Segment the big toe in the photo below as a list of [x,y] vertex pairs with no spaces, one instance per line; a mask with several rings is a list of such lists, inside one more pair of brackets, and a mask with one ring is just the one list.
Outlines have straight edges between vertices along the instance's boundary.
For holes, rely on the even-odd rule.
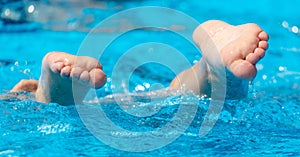
[[231,69],[232,73],[236,76],[240,78],[247,79],[251,79],[255,77],[257,72],[257,70],[255,66],[256,65],[254,65],[247,61],[242,59],[238,60],[237,60],[232,63],[229,68]]
[[96,89],[100,88],[105,84],[106,80],[106,76],[104,72],[100,69],[99,68],[95,68],[91,70],[90,73],[90,81],[89,81],[91,86],[95,88]]

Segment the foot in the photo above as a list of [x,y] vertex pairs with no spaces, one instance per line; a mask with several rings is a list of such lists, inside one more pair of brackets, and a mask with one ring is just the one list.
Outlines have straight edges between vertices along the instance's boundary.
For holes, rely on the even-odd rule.
[[62,105],[69,105],[83,100],[86,94],[91,87],[97,89],[103,86],[106,81],[106,76],[102,70],[101,64],[95,59],[90,57],[82,56],[76,56],[61,52],[53,52],[46,55],[43,60],[42,65],[42,73],[39,81],[39,85],[36,94],[36,99],[41,102],[48,103],[53,102],[58,103]]
[[[214,20],[203,23],[199,26],[195,31],[193,35],[194,40],[199,47],[202,51],[202,55],[210,66],[215,66],[219,62],[217,58],[220,58],[222,64],[238,78],[247,79],[251,79],[255,77],[257,72],[255,65],[265,54],[265,52],[268,47],[268,37],[267,33],[262,30],[258,25],[254,24],[247,24],[235,26],[230,25],[221,21]],[[221,57],[215,56],[217,55]],[[212,52],[215,51],[216,53]]]
[[[231,93],[230,90],[234,92],[235,95],[246,95],[235,92],[244,89],[241,86],[243,80],[247,80],[254,78],[257,72],[255,65],[265,54],[268,45],[267,41],[268,37],[267,33],[263,31],[260,27],[255,24],[248,24],[236,26],[233,26],[221,21],[214,20],[206,22],[197,27],[193,34],[194,42],[200,47],[203,56],[198,63],[193,66],[193,67],[182,72],[171,82],[170,87],[173,88],[179,88],[183,85],[194,92],[195,94],[200,95],[204,94],[209,96],[211,91],[211,81],[214,80],[218,82],[225,82],[220,79],[225,79],[221,67],[225,66],[233,75],[232,77],[226,79],[227,85],[227,93]],[[229,73],[226,77],[231,76]]]

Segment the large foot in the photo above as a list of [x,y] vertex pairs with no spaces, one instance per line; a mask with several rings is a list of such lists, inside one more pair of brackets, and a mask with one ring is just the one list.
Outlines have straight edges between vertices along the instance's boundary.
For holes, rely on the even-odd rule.
[[201,94],[210,95],[211,89],[211,81],[214,80],[219,82],[223,82],[224,72],[220,71],[225,68],[219,68],[224,66],[233,73],[233,78],[227,78],[230,82],[227,89],[238,89],[242,89],[241,84],[241,80],[249,80],[255,77],[257,72],[255,65],[265,54],[268,45],[267,41],[268,37],[267,33],[263,31],[260,27],[255,24],[248,24],[236,26],[233,26],[221,21],[212,20],[204,23],[197,27],[193,34],[194,41],[200,48],[202,52],[203,58],[196,64],[193,67],[182,72],[171,82],[170,87],[173,88],[178,88],[183,85],[194,92],[196,94]]
[[[211,20],[204,23],[199,26],[195,31],[193,35],[194,40],[198,45],[202,51],[203,56],[206,60],[210,66],[214,66],[216,56],[210,51],[214,50],[218,51],[222,64],[226,66],[236,77],[244,79],[251,79],[255,77],[257,72],[255,65],[265,54],[265,52],[268,47],[268,42],[267,44],[268,37],[267,33],[262,30],[258,25],[254,24],[247,24],[235,26],[230,25],[224,22],[215,20]],[[207,43],[207,40],[209,40],[214,44],[207,44],[211,46],[209,47],[202,43]]]
[[95,59],[90,57],[82,56],[76,56],[61,52],[53,52],[46,55],[43,60],[42,65],[42,73],[39,81],[39,85],[36,94],[37,101],[48,103],[53,102],[58,103],[62,105],[67,105],[74,104],[76,98],[76,102],[80,101],[83,99],[90,88],[94,88],[99,89],[106,81],[106,76],[102,70],[101,64]]

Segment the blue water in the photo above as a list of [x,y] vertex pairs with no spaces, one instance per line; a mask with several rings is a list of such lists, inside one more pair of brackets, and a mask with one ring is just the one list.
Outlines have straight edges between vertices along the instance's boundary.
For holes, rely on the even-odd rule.
[[[150,151],[137,153],[119,150],[111,147],[95,137],[82,121],[75,106],[61,106],[57,104],[51,104],[47,105],[28,100],[6,99],[0,101],[0,156],[162,156],[256,156],[260,155],[271,156],[300,156],[300,95],[300,70],[299,66],[300,50],[300,37],[296,28],[300,27],[298,9],[300,2],[295,0],[287,2],[283,1],[243,1],[221,2],[216,0],[208,2],[195,0],[184,1],[168,0],[154,2],[150,1],[108,1],[104,2],[92,1],[100,10],[87,3],[78,4],[69,2],[59,4],[41,1],[37,2],[44,12],[36,17],[22,17],[26,22],[9,22],[2,20],[0,26],[0,91],[3,95],[21,79],[39,79],[41,62],[44,55],[50,51],[63,51],[76,54],[86,35],[88,30],[105,18],[122,10],[139,6],[161,6],[168,7],[182,11],[191,16],[200,22],[210,19],[219,19],[234,24],[250,22],[258,23],[270,36],[270,46],[264,59],[257,64],[259,70],[247,98],[240,100],[226,100],[218,121],[209,134],[203,137],[199,137],[199,129],[208,108],[209,99],[199,99],[197,113],[187,130],[178,138],[167,146]],[[137,30],[126,34],[119,38],[106,49],[100,61],[104,65],[104,70],[110,77],[117,59],[128,49],[143,42],[158,42],[171,45],[183,53],[191,64],[198,60],[201,56],[197,49],[176,34],[165,31],[155,31]],[[158,113],[148,117],[140,117],[127,114],[114,102],[108,103],[101,106],[107,117],[117,125],[131,131],[146,132],[162,127],[172,120],[183,98],[179,96],[166,97],[162,107]],[[140,90],[142,85],[144,91],[150,90],[146,84],[153,85],[158,83],[166,87],[175,74],[162,65],[149,63],[138,68],[130,79],[130,91]],[[105,96],[111,93],[110,80],[103,88],[97,91],[98,95]],[[61,13],[54,12],[51,17],[47,11],[51,6]],[[149,100],[140,98],[141,104],[146,104]],[[87,115],[92,121],[99,115]],[[93,109],[100,106],[87,105],[84,107]],[[136,143],[128,143],[128,146],[137,147]],[[123,134],[111,136],[118,138]],[[46,7],[43,3],[50,3]],[[90,19],[91,15],[95,17]]]

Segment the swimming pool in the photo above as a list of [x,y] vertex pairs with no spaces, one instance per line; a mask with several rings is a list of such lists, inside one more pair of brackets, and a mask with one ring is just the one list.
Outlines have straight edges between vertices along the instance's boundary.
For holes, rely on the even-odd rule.
[[[0,83],[0,89],[3,94],[21,79],[33,78],[38,80],[42,58],[47,52],[58,50],[76,54],[79,48],[87,34],[87,30],[105,18],[121,10],[141,6],[151,5],[168,7],[182,11],[193,17],[200,22],[211,19],[221,19],[233,24],[252,22],[257,23],[270,34],[270,47],[264,59],[257,64],[259,72],[248,98],[232,101],[226,101],[218,121],[211,131],[205,137],[199,137],[200,126],[209,104],[210,99],[199,99],[197,112],[191,124],[181,136],[166,146],[150,151],[136,153],[114,149],[95,137],[82,121],[75,106],[62,106],[55,104],[47,105],[30,101],[22,101],[13,99],[0,101],[0,129],[0,156],[133,156],[181,156],[185,155],[194,156],[236,156],[241,155],[250,156],[263,155],[300,156],[300,134],[299,130],[300,120],[300,98],[299,94],[300,72],[299,66],[300,50],[300,36],[296,34],[299,16],[297,12],[298,1],[282,2],[267,1],[243,2],[235,1],[231,3],[216,1],[202,1],[192,0],[186,1],[166,0],[157,2],[150,1],[104,2],[94,1],[101,9],[96,9],[85,3],[81,5],[70,5],[69,3],[59,4],[62,8],[69,8],[70,14],[61,11],[59,15],[65,15],[68,20],[60,19],[57,15],[50,17],[37,18],[35,23],[12,24],[8,25],[1,24],[0,47]],[[197,49],[175,34],[169,32],[136,30],[128,33],[114,41],[100,60],[104,66],[105,71],[110,77],[116,60],[128,49],[138,44],[146,42],[158,42],[174,46],[192,63],[201,57]],[[139,132],[146,132],[163,126],[172,120],[183,98],[179,96],[166,98],[160,111],[153,116],[145,117],[134,116],[126,113],[114,102],[102,105],[103,110],[111,121],[128,130]],[[167,68],[158,64],[145,64],[132,74],[129,90],[150,90],[151,85],[158,84],[166,86],[175,75]],[[110,81],[96,93],[102,97],[111,93]],[[127,137],[133,139],[134,135],[118,134],[112,134],[112,139]],[[96,119],[98,114],[86,115],[91,119]],[[85,9],[82,16],[78,10],[82,5]],[[131,147],[143,147],[132,143],[126,143]],[[147,105],[148,99],[137,100]],[[86,18],[76,18],[72,16],[79,15]],[[90,105],[85,108],[93,108],[95,105]]]

